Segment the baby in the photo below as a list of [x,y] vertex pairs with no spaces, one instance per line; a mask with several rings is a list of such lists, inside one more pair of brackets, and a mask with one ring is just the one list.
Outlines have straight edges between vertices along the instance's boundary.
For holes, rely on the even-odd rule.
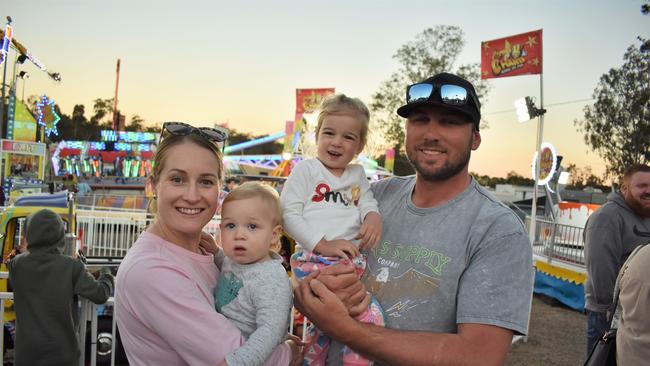
[[282,218],[278,194],[272,187],[258,183],[248,182],[230,191],[223,202],[220,227],[222,249],[215,257],[215,261],[221,272],[215,292],[215,304],[217,310],[233,322],[247,339],[244,345],[225,357],[228,366],[243,365],[247,366],[261,365],[277,346],[286,338],[292,304],[292,292],[290,282],[282,263],[282,257],[269,249],[279,242],[282,231]]

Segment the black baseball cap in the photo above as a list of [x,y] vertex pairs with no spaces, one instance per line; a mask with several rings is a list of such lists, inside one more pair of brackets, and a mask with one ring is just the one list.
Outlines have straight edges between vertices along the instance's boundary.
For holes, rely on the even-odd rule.
[[[447,108],[459,111],[470,118],[477,130],[481,119],[480,108],[480,102],[473,85],[468,81],[456,75],[448,73],[440,73],[425,80],[419,83],[414,84],[407,86],[406,99],[407,103],[397,109],[397,114],[406,119],[415,108],[423,106],[435,106]],[[466,91],[465,99],[451,99],[443,98],[443,87],[447,88],[444,86],[458,86]],[[414,90],[423,84],[428,84],[433,86],[430,90],[429,96],[414,98],[412,94]],[[454,90],[460,90],[456,88],[450,88]]]

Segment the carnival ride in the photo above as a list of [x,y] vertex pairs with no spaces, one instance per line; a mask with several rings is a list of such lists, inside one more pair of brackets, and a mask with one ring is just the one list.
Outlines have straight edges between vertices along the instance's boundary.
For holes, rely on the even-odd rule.
[[[559,178],[561,171],[559,164],[556,170],[554,166],[549,172],[548,179],[538,180],[538,184],[543,185],[545,192],[543,213],[534,217],[535,235],[531,238],[535,271],[534,292],[549,296],[578,311],[583,311],[585,302],[584,293],[584,284],[586,280],[586,272],[584,248],[584,227],[589,216],[601,206],[596,204],[580,202],[569,202],[562,199],[563,190]],[[525,214],[526,224],[530,227],[531,216]]]
[[[309,138],[305,136],[301,130],[297,130],[288,140],[286,132],[279,132],[263,137],[238,144],[229,146],[224,149],[225,155],[224,159],[227,171],[234,175],[246,175],[257,176],[262,178],[267,177],[271,179],[278,178],[287,177],[296,163],[303,159],[304,150]],[[254,146],[256,146],[285,138],[285,148],[283,154],[249,155],[238,155],[232,154]],[[377,180],[386,176],[393,175],[389,171],[382,167],[374,160],[363,154],[357,156],[357,162],[364,166],[366,174],[369,179]]]
[[67,173],[76,175],[80,177],[84,176],[91,177],[113,176],[129,178],[136,177],[146,177],[151,172],[154,146],[158,138],[158,134],[147,132],[101,130],[101,141],[61,141],[56,145],[51,158],[55,175],[61,176]]

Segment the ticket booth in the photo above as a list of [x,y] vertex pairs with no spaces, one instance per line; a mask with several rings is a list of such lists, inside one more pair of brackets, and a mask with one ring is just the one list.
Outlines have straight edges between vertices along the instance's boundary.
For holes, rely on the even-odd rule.
[[[9,198],[11,191],[19,188],[15,185],[20,182],[21,189],[27,189],[34,185],[33,190],[39,191],[45,175],[46,155],[46,145],[43,143],[2,139],[0,142],[0,155],[2,158],[2,167],[3,187],[5,196]],[[24,193],[32,193],[31,191]]]
[[1,139],[0,151],[3,161],[3,177],[11,177],[15,176],[25,178],[44,179],[45,167],[46,145],[43,143]]

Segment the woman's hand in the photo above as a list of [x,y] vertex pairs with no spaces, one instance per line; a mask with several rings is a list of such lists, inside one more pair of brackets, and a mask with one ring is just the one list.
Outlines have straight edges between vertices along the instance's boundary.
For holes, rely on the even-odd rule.
[[214,255],[217,255],[220,249],[218,242],[212,235],[204,231],[202,231],[200,237],[199,246],[205,250],[205,251]]

